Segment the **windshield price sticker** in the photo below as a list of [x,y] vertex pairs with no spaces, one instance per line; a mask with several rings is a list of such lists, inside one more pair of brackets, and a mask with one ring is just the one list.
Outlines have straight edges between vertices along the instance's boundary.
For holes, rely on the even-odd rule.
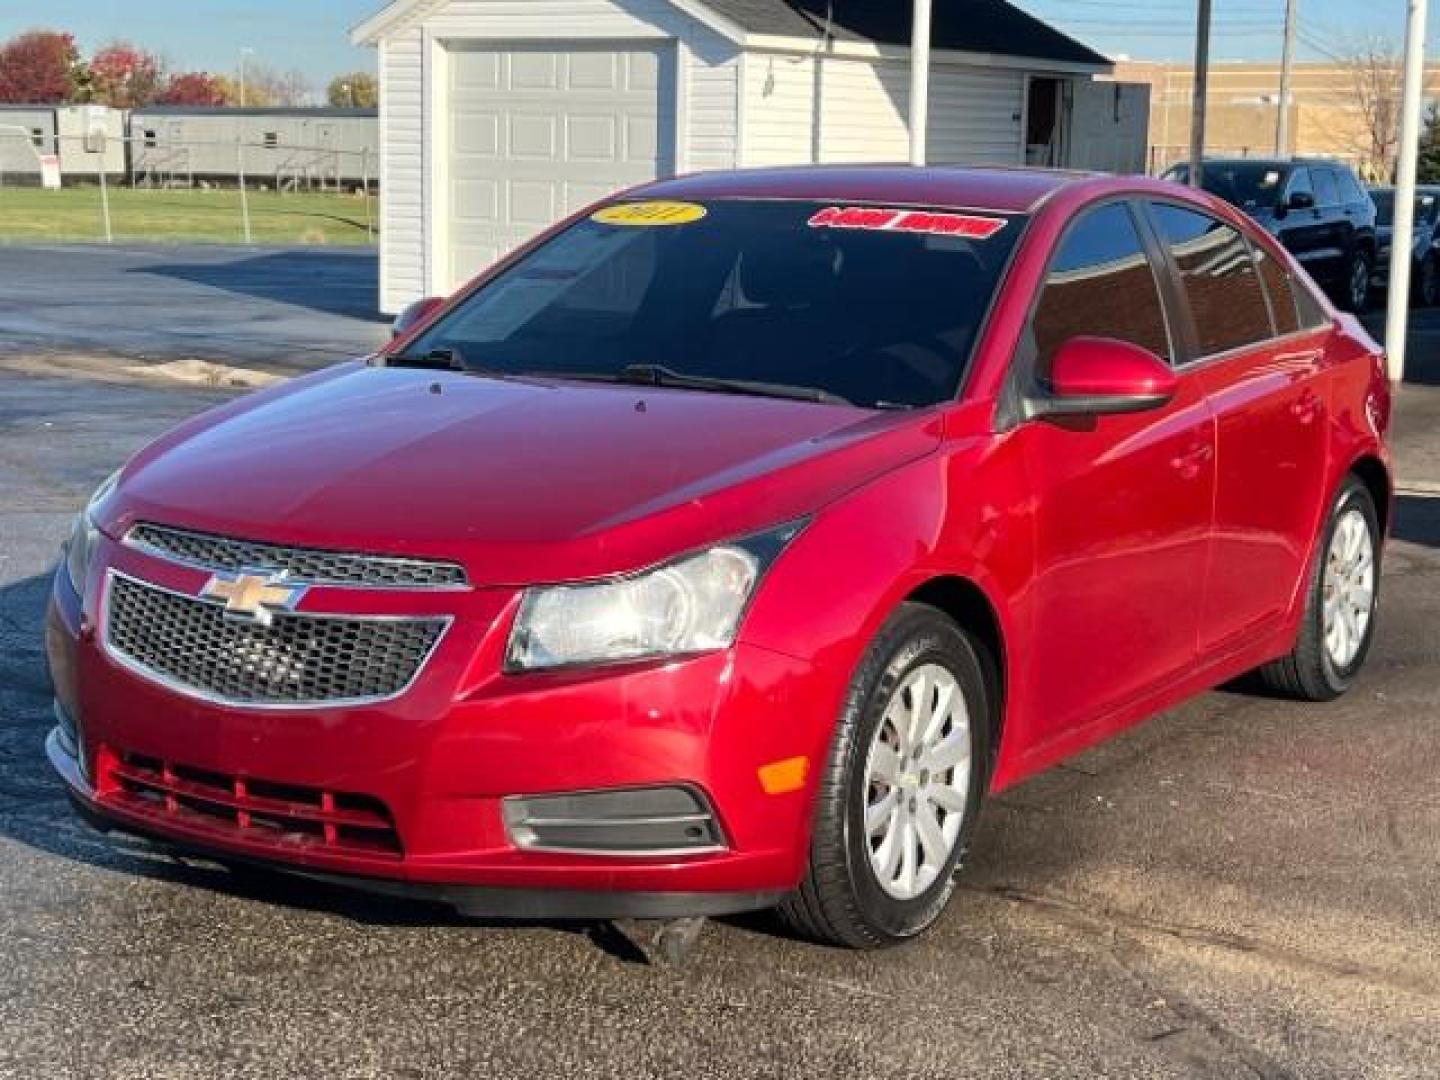
[[707,216],[708,211],[704,206],[692,203],[669,201],[647,201],[617,204],[600,209],[591,216],[592,221],[603,224],[639,227],[662,227],[689,224],[700,220]]
[[944,212],[868,207],[831,207],[820,210],[807,222],[811,228],[831,228],[936,235],[982,240],[992,238],[1007,225],[1006,219]]

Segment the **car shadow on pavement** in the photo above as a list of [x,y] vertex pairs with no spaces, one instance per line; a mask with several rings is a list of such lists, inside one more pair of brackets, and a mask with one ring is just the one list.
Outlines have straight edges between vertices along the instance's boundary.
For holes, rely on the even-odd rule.
[[1393,539],[1414,544],[1440,549],[1440,495],[1429,497],[1402,495],[1397,497],[1395,507],[1395,518],[1391,532]]
[[218,259],[213,252],[194,261],[151,264],[131,268],[125,272],[162,276],[260,299],[301,307],[328,314],[381,322],[386,320],[378,311],[378,257],[369,250],[304,250],[279,251],[256,255],[246,253]]

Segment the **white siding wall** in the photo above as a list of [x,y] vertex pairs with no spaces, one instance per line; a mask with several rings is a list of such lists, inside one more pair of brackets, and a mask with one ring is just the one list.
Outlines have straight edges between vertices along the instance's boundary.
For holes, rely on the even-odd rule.
[[452,0],[424,8],[410,21],[388,32],[380,50],[382,93],[382,191],[381,308],[390,313],[432,290],[435,284],[430,268],[446,265],[444,253],[426,252],[432,192],[427,191],[425,160],[434,147],[427,144],[426,93],[436,95],[425,76],[429,41],[526,39],[546,42],[638,39],[680,41],[678,170],[687,171],[732,167],[737,164],[740,50],[731,42],[673,7],[667,0]]
[[426,293],[424,246],[425,241],[422,154],[422,34],[417,27],[383,41],[379,54],[381,155],[379,271],[381,310],[392,314]]
[[935,163],[1020,165],[1024,163],[1022,120],[1026,87],[1025,73],[1017,70],[992,70],[959,66],[936,67],[933,72],[930,104],[929,159]]
[[[907,62],[826,57],[819,61],[812,55],[752,52],[744,58],[745,166],[818,162],[899,161],[908,160],[909,71]],[[929,142],[932,162],[1020,164],[1022,160],[1021,125],[1026,75],[1020,71],[937,63],[933,68]]]

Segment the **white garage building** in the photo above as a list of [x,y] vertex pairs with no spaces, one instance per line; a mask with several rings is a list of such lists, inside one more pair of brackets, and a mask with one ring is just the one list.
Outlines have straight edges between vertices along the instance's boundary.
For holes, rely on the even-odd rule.
[[[617,188],[676,173],[803,162],[899,161],[907,159],[909,0],[396,0],[354,31],[354,41],[378,46],[382,201],[381,308],[391,313],[423,295],[444,294],[546,225]],[[1142,170],[1149,103],[1146,88],[1095,81],[1112,70],[1109,60],[1001,0],[936,0],[929,142],[932,162],[1025,163]]]

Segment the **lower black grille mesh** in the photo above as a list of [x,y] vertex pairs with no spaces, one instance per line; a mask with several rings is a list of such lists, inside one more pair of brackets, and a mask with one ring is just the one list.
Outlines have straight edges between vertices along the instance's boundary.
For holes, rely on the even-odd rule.
[[318,617],[276,614],[270,626],[253,625],[225,618],[222,607],[115,576],[111,579],[107,605],[106,639],[110,649],[121,657],[207,697],[244,704],[324,704],[330,702],[381,699],[397,695],[412,681],[444,630],[444,619],[387,620],[352,617]]

